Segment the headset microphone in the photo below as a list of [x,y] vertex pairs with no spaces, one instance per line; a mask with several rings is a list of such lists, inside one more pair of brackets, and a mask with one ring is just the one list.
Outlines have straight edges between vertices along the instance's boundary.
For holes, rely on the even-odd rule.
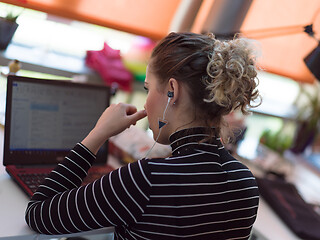
[[168,97],[168,101],[164,111],[162,119],[160,119],[158,120],[159,132],[157,137],[152,147],[150,148],[145,157],[146,158],[149,154],[155,145],[156,141],[157,142],[161,132],[163,126],[164,126],[169,123],[167,122],[169,121],[165,120],[165,115],[170,102],[174,95],[174,92],[168,91],[167,95]]
[[174,95],[174,92],[168,91],[167,95],[168,97],[168,101],[165,109],[163,115],[162,119],[160,119],[158,120],[159,128],[160,129],[168,123],[167,119],[166,121],[165,119],[165,115],[168,107],[171,100]]

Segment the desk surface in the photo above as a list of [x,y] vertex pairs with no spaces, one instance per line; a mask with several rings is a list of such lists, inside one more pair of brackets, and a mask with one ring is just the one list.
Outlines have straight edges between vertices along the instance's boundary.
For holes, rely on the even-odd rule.
[[0,168],[0,210],[1,214],[0,235],[1,236],[29,235],[33,233],[26,225],[24,222],[24,213],[25,209],[28,199],[26,195],[22,192],[10,178],[8,174],[6,174],[3,165]]
[[[35,236],[38,236],[38,239],[52,239],[53,236],[39,235],[29,229],[24,220],[24,213],[28,200],[27,196],[20,189],[12,180],[6,172],[2,165],[3,149],[3,127],[0,125],[0,160],[1,158],[0,174],[0,239],[23,240],[35,239]],[[254,225],[254,232],[258,240],[263,240],[268,239],[272,240],[277,239],[296,240],[300,239],[295,236],[273,211],[263,199],[261,199],[256,222]],[[94,231],[85,234],[97,236],[103,234],[103,239],[112,239],[113,235],[109,232],[112,232],[112,228],[106,228]],[[84,232],[80,235],[83,236]],[[98,239],[95,236],[94,239]]]

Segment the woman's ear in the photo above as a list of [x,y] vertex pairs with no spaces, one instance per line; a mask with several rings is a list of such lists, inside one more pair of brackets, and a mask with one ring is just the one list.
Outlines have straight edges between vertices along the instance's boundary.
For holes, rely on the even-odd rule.
[[179,89],[180,85],[179,87],[179,82],[174,78],[170,78],[168,82],[169,84],[168,89],[169,87],[168,91],[173,92],[173,96],[172,96],[170,105],[175,104],[176,104],[179,98],[179,93],[180,93]]

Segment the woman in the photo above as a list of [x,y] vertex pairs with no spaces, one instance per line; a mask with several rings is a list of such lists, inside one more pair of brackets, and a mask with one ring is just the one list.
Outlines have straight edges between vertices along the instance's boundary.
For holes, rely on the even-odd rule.
[[[62,163],[57,166],[33,196],[26,210],[26,220],[29,226],[36,231],[48,234],[77,232],[109,226],[115,226],[115,239],[248,239],[256,216],[259,198],[258,190],[254,177],[248,169],[229,154],[224,148],[220,139],[223,116],[238,108],[245,114],[251,101],[258,97],[255,80],[257,74],[252,53],[246,41],[239,39],[228,41],[217,41],[214,37],[189,33],[171,33],[156,46],[152,54],[147,70],[145,85],[148,95],[145,106],[145,110],[139,111],[132,105],[124,104],[111,105],[103,114],[87,137],[72,150]],[[143,159],[114,171],[89,185],[80,187],[82,181],[91,165],[100,146],[109,138],[121,132],[146,116],[156,141],[163,144],[171,144],[172,154],[170,158]]]

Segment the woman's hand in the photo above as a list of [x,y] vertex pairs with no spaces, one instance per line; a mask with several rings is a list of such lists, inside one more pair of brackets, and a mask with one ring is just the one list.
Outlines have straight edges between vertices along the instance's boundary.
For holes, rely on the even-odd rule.
[[103,143],[108,139],[113,136],[118,134],[128,128],[132,125],[135,125],[137,121],[147,116],[145,110],[137,111],[136,107],[129,104],[120,103],[118,104],[112,104],[106,109],[97,122],[95,127],[89,134],[82,142],[83,146],[84,145],[89,149],[95,154],[96,154]]

